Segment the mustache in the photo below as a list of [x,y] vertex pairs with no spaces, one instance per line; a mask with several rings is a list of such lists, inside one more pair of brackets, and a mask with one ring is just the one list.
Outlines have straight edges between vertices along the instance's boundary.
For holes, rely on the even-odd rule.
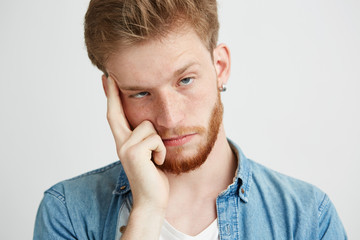
[[193,126],[191,127],[180,127],[172,129],[167,129],[158,131],[158,133],[162,140],[163,139],[167,139],[185,135],[194,134],[201,134],[206,133],[206,128],[201,126]]

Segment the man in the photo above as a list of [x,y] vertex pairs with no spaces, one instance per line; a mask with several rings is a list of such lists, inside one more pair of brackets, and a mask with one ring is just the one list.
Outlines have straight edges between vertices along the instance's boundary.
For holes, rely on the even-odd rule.
[[223,107],[221,103],[220,92],[225,90],[230,71],[230,54],[227,45],[217,45],[218,25],[216,0],[91,0],[85,19],[85,38],[90,60],[104,73],[102,80],[108,103],[108,119],[115,141],[120,161],[108,166],[60,183],[47,190],[38,212],[35,229],[34,239],[237,239],[346,239],[346,234],[334,207],[326,195],[313,186],[272,171],[246,158],[238,147],[226,138],[222,120]]

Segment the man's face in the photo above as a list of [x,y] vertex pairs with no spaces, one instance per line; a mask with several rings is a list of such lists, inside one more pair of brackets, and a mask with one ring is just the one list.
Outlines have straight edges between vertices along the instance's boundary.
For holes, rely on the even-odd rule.
[[190,171],[200,166],[206,159],[216,140],[218,131],[222,121],[222,106],[218,89],[217,76],[211,55],[199,38],[191,28],[186,28],[181,31],[171,32],[165,38],[151,40],[123,49],[109,59],[107,66],[107,72],[117,83],[119,88],[124,111],[130,125],[134,129],[145,120],[149,120],[154,126],[163,141],[166,148],[166,156],[165,163],[159,167],[168,172],[177,174]]

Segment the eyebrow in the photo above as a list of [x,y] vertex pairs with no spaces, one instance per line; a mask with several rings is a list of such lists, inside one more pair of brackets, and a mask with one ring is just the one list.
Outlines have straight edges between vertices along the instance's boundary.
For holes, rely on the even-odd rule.
[[200,65],[199,63],[195,62],[191,62],[187,64],[174,72],[174,77],[175,77],[182,74],[189,68],[196,65]]
[[133,91],[140,91],[144,90],[144,87],[136,86],[125,86],[123,87],[119,86],[120,90]]
[[[194,61],[195,62],[190,62],[185,65],[182,67],[178,69],[174,72],[173,76],[176,77],[182,74],[187,71],[190,67],[197,65],[201,65],[199,63]],[[145,89],[144,87],[140,86],[120,86],[118,87],[122,90],[131,91],[141,91]]]

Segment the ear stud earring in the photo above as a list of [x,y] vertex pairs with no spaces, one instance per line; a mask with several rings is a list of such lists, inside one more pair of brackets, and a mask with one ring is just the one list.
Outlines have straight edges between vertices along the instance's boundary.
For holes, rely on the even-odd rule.
[[225,84],[223,84],[219,89],[220,92],[225,92],[227,89]]

